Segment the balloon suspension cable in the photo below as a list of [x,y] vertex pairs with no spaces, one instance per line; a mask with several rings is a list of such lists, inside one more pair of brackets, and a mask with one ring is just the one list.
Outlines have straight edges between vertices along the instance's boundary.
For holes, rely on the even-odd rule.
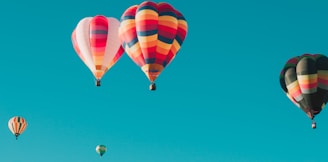
[[156,84],[153,82],[152,81],[149,87],[150,90],[152,91],[156,90]]
[[98,88],[101,84],[100,83],[100,79],[96,79],[96,85]]

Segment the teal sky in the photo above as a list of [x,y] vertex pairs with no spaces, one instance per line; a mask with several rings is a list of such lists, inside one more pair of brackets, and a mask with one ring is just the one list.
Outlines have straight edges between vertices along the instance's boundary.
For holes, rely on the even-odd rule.
[[[306,53],[315,53],[328,54],[328,0],[286,0],[264,1],[257,0],[203,1],[167,1],[182,13],[188,21],[189,31],[180,51],[175,59],[162,73],[156,81],[157,91],[148,91],[149,81],[137,65],[125,54],[113,68],[102,78],[102,87],[95,87],[92,74],[75,53],[71,41],[71,33],[82,18],[100,14],[109,17],[119,18],[128,7],[144,1],[134,0],[106,1],[68,0],[45,1],[35,0],[7,0],[0,2],[1,30],[0,89],[0,162],[7,162],[133,162],[279,162],[283,161],[308,162],[323,162],[327,160],[326,150],[328,143],[328,113],[325,109],[316,117],[317,129],[312,131],[310,119],[287,98],[280,87],[279,80],[279,73],[284,64],[289,58]],[[24,133],[16,140],[9,130],[7,124],[8,120],[17,114],[25,117],[29,125]],[[108,151],[101,159],[94,150],[99,143],[107,146]]]

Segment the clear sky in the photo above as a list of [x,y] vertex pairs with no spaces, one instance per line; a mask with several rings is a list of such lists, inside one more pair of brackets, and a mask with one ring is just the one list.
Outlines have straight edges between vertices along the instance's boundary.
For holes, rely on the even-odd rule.
[[[310,119],[287,98],[280,87],[279,80],[279,73],[284,64],[289,58],[306,53],[315,53],[328,54],[328,0],[278,0],[272,1],[254,0],[198,1],[194,0],[184,1],[173,0],[167,1],[182,13],[188,21],[189,31],[183,45],[176,58],[163,72],[156,81],[157,91],[148,91],[149,81],[137,65],[125,54],[113,68],[102,78],[102,87],[95,87],[92,74],[75,53],[71,41],[71,33],[81,18],[100,14],[110,17],[119,18],[128,7],[143,2],[138,0],[119,0],[115,1],[103,0],[60,0],[52,1],[30,0],[5,0],[0,2],[1,30],[0,89],[0,162],[142,162],[275,162],[279,161],[322,162],[327,160],[328,130],[328,113],[325,109],[316,117],[317,129],[312,131]],[[26,131],[16,140],[9,130],[7,124],[8,120],[17,114],[25,117],[28,123]],[[94,149],[99,143],[107,146],[108,152],[100,159]]]

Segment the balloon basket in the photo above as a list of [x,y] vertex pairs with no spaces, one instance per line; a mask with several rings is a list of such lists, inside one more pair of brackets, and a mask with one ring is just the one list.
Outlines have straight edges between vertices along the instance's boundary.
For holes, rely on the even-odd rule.
[[156,90],[156,86],[155,83],[151,83],[149,87],[150,90],[152,91]]
[[316,129],[316,123],[314,121],[312,124],[312,129]]
[[100,85],[100,80],[96,80],[96,85],[98,88],[101,84]]

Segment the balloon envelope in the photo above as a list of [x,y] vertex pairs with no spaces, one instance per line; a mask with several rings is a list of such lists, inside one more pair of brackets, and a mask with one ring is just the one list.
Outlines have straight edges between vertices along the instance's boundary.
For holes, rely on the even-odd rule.
[[96,152],[101,156],[103,156],[103,155],[107,150],[105,145],[98,145],[96,148]]
[[138,5],[129,7],[123,14],[121,18],[121,24],[119,30],[119,36],[122,42],[124,48],[129,57],[139,66],[151,82],[153,83],[166,66],[174,59],[185,39],[188,29],[187,22],[182,14],[167,3],[155,3],[150,1],[146,1]]
[[98,82],[104,75],[120,58],[124,52],[124,49],[122,48],[120,40],[118,36],[118,31],[120,22],[116,19],[111,17],[106,17],[102,15],[98,15],[94,17],[88,17],[81,19],[72,33],[72,43],[75,50],[77,54],[80,58],[90,70]]
[[314,119],[315,115],[319,114],[326,104],[328,97],[328,58],[321,54],[305,54],[300,56],[294,57],[287,61],[285,65],[280,74],[280,84],[282,88],[288,97],[294,104],[300,108],[306,113],[309,118]]
[[8,122],[9,131],[10,130],[16,137],[17,140],[18,136],[24,132],[27,126],[27,124],[26,120],[22,117],[18,116],[16,116],[12,117]]

